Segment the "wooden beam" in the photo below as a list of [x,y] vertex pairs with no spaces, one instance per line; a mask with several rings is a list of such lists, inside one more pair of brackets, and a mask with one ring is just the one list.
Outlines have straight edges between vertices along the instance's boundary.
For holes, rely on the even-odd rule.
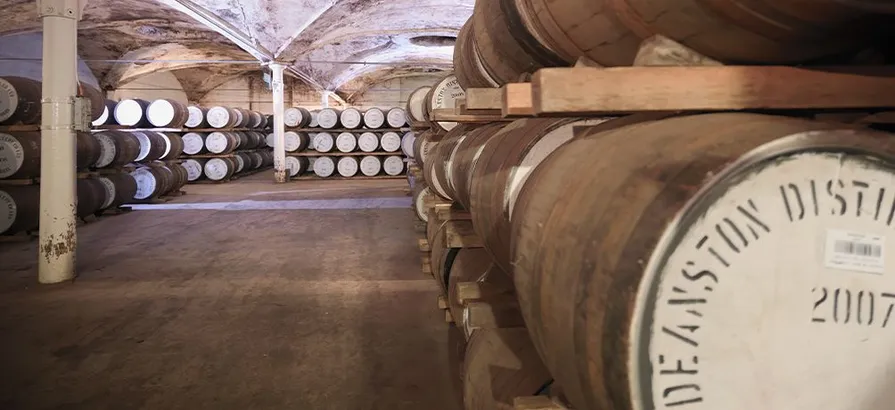
[[475,330],[480,329],[515,328],[525,326],[518,304],[515,299],[509,298],[504,300],[496,301],[492,303],[484,302],[469,302],[464,309],[464,325],[467,335],[471,335]]
[[512,117],[529,117],[535,114],[532,102],[532,84],[528,83],[511,83],[501,87],[502,97],[502,116],[507,118]]
[[459,209],[452,204],[447,206],[439,205],[435,207],[435,214],[438,219],[443,221],[448,220],[471,220],[471,214],[465,210]]
[[474,231],[471,221],[467,220],[446,221],[444,229],[446,247],[451,248],[480,248],[484,246],[481,238]]
[[774,66],[718,66],[714,67],[618,67],[602,69],[588,68],[549,68],[540,70],[533,76],[532,93],[534,112],[539,115],[602,115],[660,111],[718,111],[760,109],[781,109],[887,108],[895,105],[895,66],[820,70],[803,68]]
[[495,88],[470,88],[466,90],[466,108],[470,110],[500,110],[502,107],[502,93],[501,89]]
[[437,297],[437,305],[440,310],[445,310],[449,308],[447,301],[447,299],[444,295],[440,295],[438,296]]
[[502,300],[513,296],[513,290],[508,290],[508,286],[502,286],[496,283],[486,282],[460,282],[455,285],[456,297],[459,304],[464,305],[474,301],[480,300],[485,301]]
[[418,242],[418,246],[420,251],[423,252],[429,252],[431,251],[428,240],[424,239],[419,239]]
[[459,114],[454,111],[454,109],[435,109],[432,115],[432,120],[438,122],[476,123],[487,123],[492,122],[507,121],[499,115],[493,114]]
[[513,400],[513,410],[565,410],[567,409],[546,396],[533,396],[531,397],[518,397]]

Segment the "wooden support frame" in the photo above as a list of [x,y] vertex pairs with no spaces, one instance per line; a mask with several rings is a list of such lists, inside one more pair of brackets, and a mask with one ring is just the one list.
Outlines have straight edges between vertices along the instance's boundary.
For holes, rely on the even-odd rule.
[[502,89],[496,88],[470,88],[466,90],[466,109],[471,110],[501,110],[502,106],[503,93]]
[[529,117],[535,115],[532,99],[532,85],[529,83],[511,83],[501,87],[502,99],[502,104],[501,113],[504,118],[521,117]]
[[464,317],[463,322],[466,335],[469,336],[477,329],[488,329],[511,328],[525,327],[524,321],[521,315],[518,304],[514,297],[502,298],[487,302],[481,301],[471,302],[466,305],[463,312]]
[[495,113],[493,114],[459,114],[453,109],[435,109],[432,114],[432,120],[436,122],[446,122],[469,123],[485,123],[505,121],[508,121]]
[[513,410],[568,410],[567,408],[557,403],[547,396],[533,396],[529,397],[518,397],[513,400]]
[[445,222],[444,234],[446,247],[451,248],[480,248],[484,247],[483,241],[474,231],[471,220],[455,220]]

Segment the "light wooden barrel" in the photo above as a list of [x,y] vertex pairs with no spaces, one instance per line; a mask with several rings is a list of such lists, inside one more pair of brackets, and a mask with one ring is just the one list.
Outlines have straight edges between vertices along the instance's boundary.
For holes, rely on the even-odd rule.
[[0,77],[0,125],[30,124],[39,124],[41,119],[41,106],[42,86],[41,82],[27,78],[11,76]]
[[311,118],[308,126],[311,128],[317,128],[319,127],[319,123],[318,118],[320,110],[311,110],[310,113],[310,118]]
[[[41,148],[41,132],[0,132],[0,179],[32,178],[40,176]],[[88,133],[77,132],[76,137],[76,166],[81,170],[95,165],[100,156],[101,147],[98,141]]]
[[133,201],[135,195],[137,190],[137,184],[135,178],[128,173],[122,172],[121,173],[103,174],[96,178],[104,186],[105,196],[105,200],[100,209],[104,209],[113,208],[126,203]]
[[506,124],[504,123],[492,123],[477,128],[469,132],[465,138],[456,145],[454,157],[451,163],[451,179],[450,183],[454,191],[455,200],[458,202],[466,209],[470,209],[470,185],[471,179],[483,149],[486,142],[497,134]]
[[213,154],[224,154],[231,153],[239,147],[240,142],[240,138],[238,134],[234,132],[219,131],[217,132],[213,132],[207,135],[205,142],[206,149]]
[[552,119],[532,119],[514,121],[489,138],[478,155],[475,168],[469,181],[469,207],[474,227],[498,265],[506,272],[511,272],[510,255],[510,227],[511,204],[516,200],[519,190],[532,170],[550,154],[573,138],[573,129],[577,126],[595,125],[605,120],[585,120],[572,118]]
[[[448,272],[444,273],[444,277],[437,279],[444,281],[447,291],[448,307],[456,323],[462,324],[463,312],[464,306],[459,301],[456,287],[458,283],[469,282],[479,282],[484,280],[491,270],[496,268],[490,256],[483,248],[462,248],[458,250]],[[502,275],[504,273],[496,272]]]
[[295,177],[300,176],[307,173],[310,168],[310,162],[308,157],[296,157],[290,156],[286,158],[286,166],[289,177]]
[[401,150],[403,154],[407,157],[411,158],[415,158],[414,148],[415,144],[416,137],[416,133],[411,131],[404,134],[401,138]]
[[299,128],[305,128],[310,124],[311,118],[311,114],[307,109],[300,107],[292,107],[284,110],[284,123],[286,127]]
[[381,128],[386,124],[386,116],[385,112],[381,109],[373,107],[366,110],[363,114],[363,125],[368,128],[372,129],[376,129]]
[[432,87],[428,86],[424,86],[415,90],[409,95],[405,111],[409,123],[424,123],[428,121],[428,115],[426,105],[426,97],[429,93]]
[[413,207],[415,213],[418,219],[425,222],[428,222],[428,215],[426,211],[427,207],[427,203],[432,196],[427,185],[423,181],[418,181],[412,189]]
[[136,180],[137,188],[133,199],[140,201],[159,197],[170,192],[174,186],[175,182],[175,176],[169,168],[162,166],[143,166],[136,169],[129,174]]
[[[895,337],[883,323],[881,295],[895,284],[890,278],[860,272],[879,270],[883,254],[895,255],[893,245],[876,241],[890,232],[895,176],[895,151],[892,135],[799,119],[751,114],[710,114],[646,122],[612,129],[614,120],[596,127],[604,131],[574,139],[554,152],[535,169],[523,186],[512,216],[514,280],[522,312],[539,353],[575,408],[631,409],[633,400],[665,407],[678,402],[698,403],[705,408],[854,408],[855,400],[892,400],[891,392],[883,399],[877,386],[895,383],[894,375],[880,376],[875,367],[848,367],[850,385],[828,384],[829,379],[843,371],[843,363],[888,363],[893,359],[890,347]],[[844,361],[829,361],[831,350]]]
[[464,408],[468,410],[511,410],[515,408],[513,402],[516,397],[534,396],[551,383],[552,379],[550,374],[539,357],[525,328],[507,328],[505,329],[480,329],[473,334],[467,343],[464,373]]
[[205,128],[209,126],[209,125],[206,119],[209,109],[193,105],[187,107],[188,113],[188,118],[185,124],[186,127],[191,128]]
[[395,107],[388,110],[386,114],[386,121],[389,127],[394,128],[401,128],[407,126],[407,114],[405,110],[399,107]]
[[354,152],[358,147],[358,142],[357,137],[352,133],[348,132],[344,132],[339,134],[336,138],[335,142],[335,146],[338,151],[345,153]]
[[[454,109],[456,99],[465,99],[465,91],[461,87],[455,75],[451,74],[443,78],[434,85],[429,91],[425,99],[427,118],[431,118],[432,113],[437,109]],[[446,131],[450,131],[459,125],[455,122],[433,121],[429,120],[429,123],[434,127]]]
[[188,178],[188,182],[198,181],[204,177],[204,166],[207,160],[205,159],[191,159],[193,158],[184,160],[182,164],[187,172]]
[[463,26],[458,35],[453,56],[455,74],[461,87],[465,90],[469,88],[479,88],[500,87],[499,83],[491,77],[482,64],[475,47],[474,28],[473,30],[474,19],[470,18]]
[[33,230],[37,228],[39,223],[39,211],[40,189],[39,185],[21,186],[6,186],[0,185],[0,235],[8,235],[20,232]]
[[378,175],[382,172],[383,166],[382,160],[376,156],[363,156],[359,162],[359,169],[362,175],[371,177]]
[[413,157],[418,164],[423,168],[430,154],[437,146],[438,142],[443,136],[430,130],[426,130],[414,139],[413,151],[414,153]]
[[209,180],[216,181],[220,181],[228,179],[234,175],[236,171],[237,165],[234,159],[227,157],[221,158],[212,158],[207,161],[204,166],[204,174]]
[[336,165],[337,171],[342,177],[352,177],[358,174],[359,168],[359,160],[355,157],[344,156],[339,158]]
[[336,170],[336,164],[332,157],[318,157],[314,162],[313,166],[313,170],[316,175],[324,178],[332,176]]
[[432,155],[432,161],[426,161],[424,164],[424,177],[434,193],[440,197],[449,201],[453,201],[454,191],[452,185],[446,170],[450,168],[452,155],[457,144],[464,139],[471,129],[469,126],[462,125],[447,133],[443,139],[439,142]]
[[184,143],[183,139],[179,134],[167,132],[160,132],[158,133],[164,140],[165,146],[165,150],[159,159],[163,161],[170,161],[179,158],[184,152]]
[[94,120],[91,124],[95,127],[100,127],[106,125],[113,125],[117,124],[113,115],[115,107],[118,103],[116,101],[105,99],[102,108],[102,112],[99,117]]
[[123,126],[142,128],[151,126],[146,115],[146,110],[150,104],[148,101],[140,99],[123,99],[117,103],[114,112],[114,116],[117,123]]
[[403,158],[399,156],[388,156],[382,161],[383,165],[383,171],[388,175],[393,176],[397,176],[402,174],[405,172],[406,166]]
[[381,136],[377,142],[377,147],[381,147],[383,151],[388,152],[396,152],[400,150],[402,146],[402,138],[398,133],[394,132],[384,132]]
[[182,138],[184,146],[183,153],[189,155],[197,155],[206,152],[205,141],[207,137],[206,133],[191,132],[183,134]]
[[166,150],[166,139],[157,132],[153,131],[131,131],[131,134],[139,140],[140,148],[140,152],[135,161],[138,162],[147,162],[160,159]]
[[377,151],[380,147],[380,136],[372,132],[365,132],[360,134],[357,138],[357,147],[363,152],[372,152]]
[[210,127],[219,129],[230,128],[234,127],[238,123],[237,113],[226,107],[216,106],[211,108],[206,112],[205,119]]
[[339,115],[339,121],[344,128],[351,129],[357,129],[363,127],[363,115],[358,109],[349,107],[341,111]]
[[113,130],[108,130],[92,134],[99,143],[100,153],[97,160],[94,164],[96,168],[115,167],[119,167],[134,162],[136,162],[141,153],[141,143],[135,134],[129,132]]
[[310,143],[310,139],[307,133],[291,131],[287,131],[284,135],[285,141],[284,147],[287,152],[298,152],[305,151]]
[[326,108],[318,111],[317,116],[317,121],[320,128],[327,129],[334,129],[339,127],[340,123],[341,111],[334,109],[330,108]]
[[703,2],[694,0],[680,1],[621,0],[612,2],[568,0],[557,1],[524,0],[520,12],[540,39],[569,63],[574,63],[580,55],[606,66],[631,65],[642,39],[657,34],[662,34],[714,59],[730,63],[761,63],[784,64],[808,61],[858,50],[867,45],[886,23],[881,18],[830,0],[822,0],[808,4],[798,0],[785,0],[776,2],[721,0]]
[[186,123],[189,118],[190,113],[186,106],[172,99],[157,99],[148,105],[146,112],[146,117],[151,125],[158,128],[182,128]]

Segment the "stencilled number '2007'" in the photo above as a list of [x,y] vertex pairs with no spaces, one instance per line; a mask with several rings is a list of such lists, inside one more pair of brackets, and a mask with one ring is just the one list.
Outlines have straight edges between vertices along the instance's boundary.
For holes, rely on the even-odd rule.
[[879,293],[863,290],[857,291],[841,288],[818,287],[811,290],[815,297],[812,318],[812,322],[818,323],[853,324],[857,325],[886,327],[892,318],[893,309],[895,309],[895,293]]

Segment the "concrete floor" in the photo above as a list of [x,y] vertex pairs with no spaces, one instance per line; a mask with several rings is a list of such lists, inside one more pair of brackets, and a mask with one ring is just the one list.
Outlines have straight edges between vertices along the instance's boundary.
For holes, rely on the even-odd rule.
[[[459,409],[457,365],[449,360],[448,329],[435,305],[437,287],[432,279],[422,276],[410,206],[386,209],[146,210],[103,218],[80,228],[79,277],[74,283],[43,287],[36,284],[36,242],[0,244],[0,409]],[[224,185],[188,185],[188,195],[169,204],[230,204],[248,199],[272,207],[294,207],[306,199],[344,199],[323,204],[346,204],[344,198],[391,198],[404,202],[406,181],[304,181],[275,186],[267,173]]]

